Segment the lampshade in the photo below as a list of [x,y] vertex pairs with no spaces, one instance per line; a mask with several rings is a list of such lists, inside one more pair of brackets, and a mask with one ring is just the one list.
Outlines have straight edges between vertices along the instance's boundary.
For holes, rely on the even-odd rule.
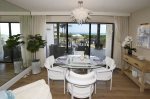
[[87,9],[83,8],[83,1],[78,1],[79,7],[75,9],[72,11],[71,16],[73,21],[78,23],[81,24],[89,20],[90,19],[90,15],[91,11]]

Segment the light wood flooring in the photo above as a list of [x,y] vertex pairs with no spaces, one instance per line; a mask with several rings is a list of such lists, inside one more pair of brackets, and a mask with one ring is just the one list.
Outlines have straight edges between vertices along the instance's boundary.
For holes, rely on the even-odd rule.
[[[140,94],[139,87],[137,86],[123,74],[119,71],[121,70],[116,70],[114,71],[113,80],[113,84],[112,91],[109,91],[109,83],[101,82],[97,82],[97,93],[95,94],[93,94],[92,99],[150,99],[150,90],[145,90],[145,92],[141,93]],[[63,91],[63,81],[54,81],[50,83],[50,88],[52,95],[53,99],[71,99],[70,94],[64,94]],[[9,89],[13,89],[12,90],[16,88],[27,84],[35,81],[41,79],[45,79],[47,83],[47,73],[45,69],[44,70],[43,68],[41,73],[36,75],[32,75],[32,74],[25,78],[23,78],[20,80]]]

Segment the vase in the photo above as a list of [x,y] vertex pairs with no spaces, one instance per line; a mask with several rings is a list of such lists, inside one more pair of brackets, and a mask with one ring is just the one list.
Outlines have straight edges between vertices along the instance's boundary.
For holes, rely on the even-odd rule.
[[132,50],[128,50],[128,55],[132,55]]

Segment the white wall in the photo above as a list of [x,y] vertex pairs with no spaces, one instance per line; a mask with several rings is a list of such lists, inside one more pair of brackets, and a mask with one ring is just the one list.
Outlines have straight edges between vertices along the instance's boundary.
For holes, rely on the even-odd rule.
[[[47,20],[46,18],[47,22],[72,22],[71,17],[69,16],[47,16]],[[91,22],[100,22],[113,23],[114,21],[113,17],[111,16],[91,16],[90,20],[88,21]]]
[[[150,23],[150,8],[145,8],[145,9],[132,13],[129,20],[129,33],[134,39],[134,43],[133,41],[134,47],[136,47],[137,51],[136,54],[137,56],[142,55],[143,56],[148,60],[150,60],[150,49],[143,48],[139,47],[136,46],[137,39],[136,40],[137,33],[137,29],[140,24],[145,23]],[[150,84],[150,74],[147,73],[146,76],[146,82],[147,80]]]
[[144,57],[148,60],[150,60],[150,49],[142,48],[136,46],[137,38],[136,40],[137,34],[137,29],[140,24],[145,23],[150,23],[150,7],[148,8],[146,8],[142,10],[132,13],[129,20],[129,33],[133,38],[134,40],[133,45],[134,43],[134,47],[138,48],[137,49],[136,55],[139,55],[146,56]]
[[0,22],[19,22],[20,20],[20,16],[0,16],[1,18],[0,17]]
[[[46,21],[49,22],[72,22],[71,19],[71,17],[69,16],[46,16]],[[90,20],[88,21],[91,22],[100,22],[113,23],[114,21],[114,20],[113,16],[91,16]],[[0,16],[1,17],[0,21],[3,22],[19,22],[20,20],[20,16]]]

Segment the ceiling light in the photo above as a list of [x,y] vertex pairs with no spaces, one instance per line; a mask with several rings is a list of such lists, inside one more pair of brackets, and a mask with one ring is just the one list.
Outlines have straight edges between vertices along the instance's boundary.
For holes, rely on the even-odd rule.
[[91,11],[87,9],[83,8],[83,1],[78,1],[78,3],[79,7],[73,10],[71,14],[71,15],[73,22],[76,22],[80,24],[87,22],[90,18],[90,15]]

